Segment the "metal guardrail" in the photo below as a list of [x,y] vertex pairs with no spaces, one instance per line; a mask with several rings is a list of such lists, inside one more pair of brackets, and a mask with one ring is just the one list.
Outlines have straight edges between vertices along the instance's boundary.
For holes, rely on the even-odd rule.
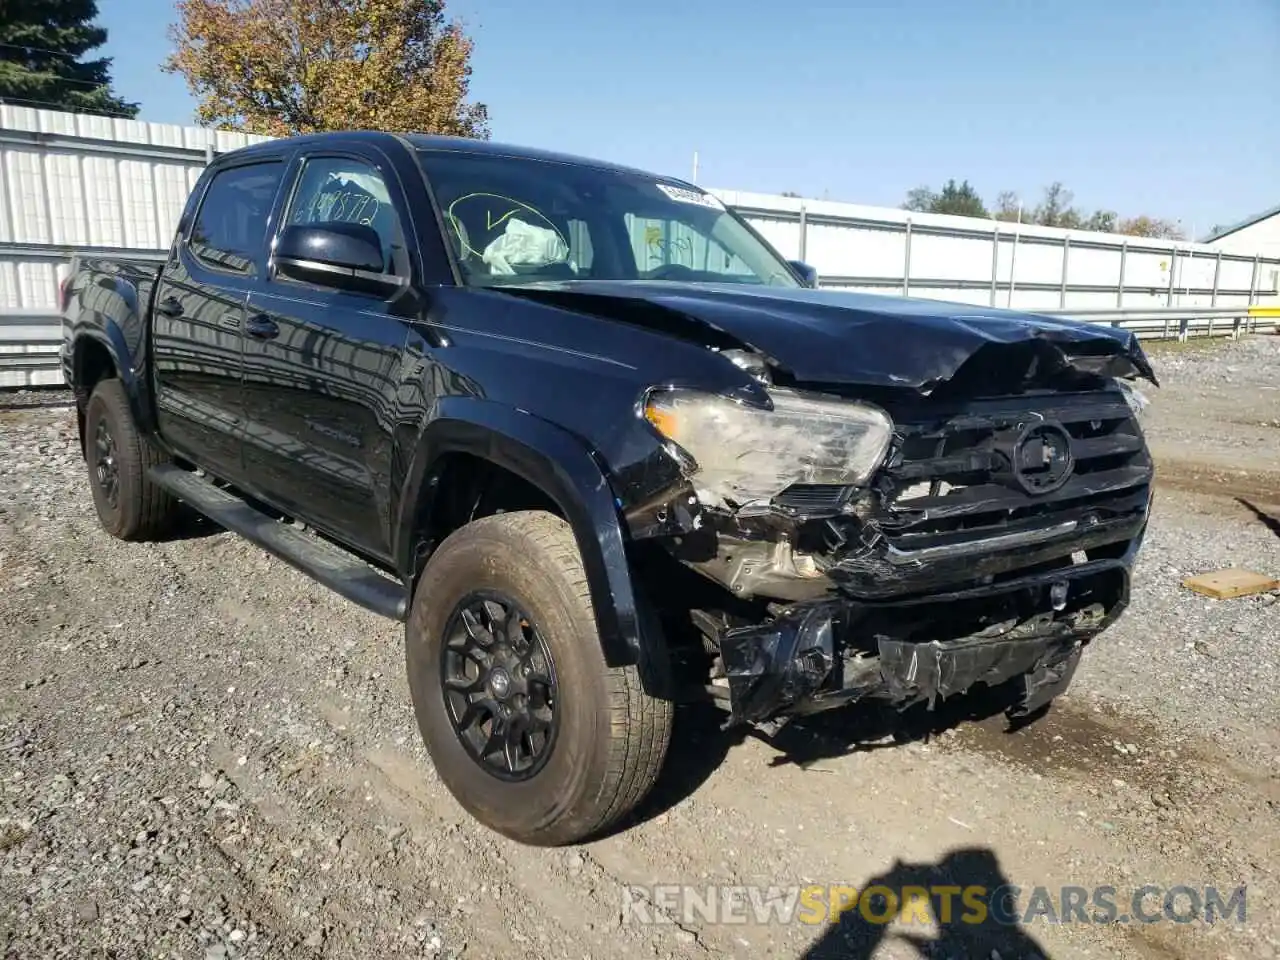
[[44,342],[31,345],[25,352],[0,352],[0,389],[64,385],[64,377],[60,365],[58,351],[60,342],[51,344]]
[[209,164],[219,152],[213,144],[196,147],[115,141],[94,137],[86,137],[70,134],[26,130],[2,129],[0,133],[0,144],[32,149],[57,150],[61,152],[116,155],[130,159],[161,160],[174,160],[192,163]]
[[62,341],[61,318],[58,314],[0,311],[0,387],[49,386],[62,384],[63,378],[59,364],[59,352]]
[[[1268,332],[1280,333],[1280,307],[1243,306],[1231,308],[1077,309],[1033,311],[1038,314],[1107,325],[1133,331],[1139,338],[1184,341],[1192,337],[1237,337],[1244,333]],[[56,314],[0,314],[0,388],[63,384],[59,353],[62,341],[60,316]],[[44,327],[39,336],[30,337],[32,327]],[[982,311],[982,305],[975,305],[975,310]]]
[[1035,311],[1042,314],[1107,325],[1132,331],[1140,338],[1184,341],[1193,336],[1223,336],[1238,337],[1241,333],[1280,332],[1280,307],[1256,306],[1240,306],[1231,308],[1196,307],[1130,309],[1076,309]]

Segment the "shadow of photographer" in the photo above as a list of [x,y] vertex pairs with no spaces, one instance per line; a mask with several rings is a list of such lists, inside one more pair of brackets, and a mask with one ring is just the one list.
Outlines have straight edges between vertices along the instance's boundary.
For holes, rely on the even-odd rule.
[[[1017,892],[1003,873],[995,853],[985,846],[955,849],[935,863],[896,863],[888,871],[871,879],[859,889],[856,902],[848,904],[802,956],[802,960],[870,960],[883,943],[889,942],[908,943],[922,958],[978,958],[990,960],[1047,960],[1049,953],[1018,923],[1021,915],[1015,902]],[[919,923],[928,920],[937,932],[921,932],[890,925],[898,918]]]

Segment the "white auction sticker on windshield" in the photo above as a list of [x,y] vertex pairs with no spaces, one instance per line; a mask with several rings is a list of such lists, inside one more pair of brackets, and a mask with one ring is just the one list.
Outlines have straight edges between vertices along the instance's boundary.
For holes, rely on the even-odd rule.
[[723,204],[713,195],[694,190],[687,189],[666,184],[659,183],[655,185],[670,199],[675,201],[694,204],[720,210],[724,209]]

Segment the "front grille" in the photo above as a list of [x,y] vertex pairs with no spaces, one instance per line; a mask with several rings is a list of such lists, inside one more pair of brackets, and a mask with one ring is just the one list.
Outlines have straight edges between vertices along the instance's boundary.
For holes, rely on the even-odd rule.
[[[1151,461],[1133,414],[1119,392],[1074,394],[1053,393],[968,402],[960,409],[895,411],[899,441],[878,478],[880,495],[876,521],[893,548],[911,552],[1074,521],[1080,529],[1100,533],[1111,525],[1132,528],[1132,520],[1146,509],[1152,475]],[[1026,451],[1040,457],[1041,448],[1017,447],[1017,439],[1029,429],[1037,436],[1048,435],[1055,449],[1068,445],[1052,439],[1066,433],[1075,464],[1059,486],[1035,482],[1036,475],[1023,469],[1024,483],[1019,483],[1015,460],[1025,468]]]
[[793,484],[774,497],[773,501],[775,505],[799,514],[817,514],[837,512],[847,500],[851,491],[851,487],[817,484]]

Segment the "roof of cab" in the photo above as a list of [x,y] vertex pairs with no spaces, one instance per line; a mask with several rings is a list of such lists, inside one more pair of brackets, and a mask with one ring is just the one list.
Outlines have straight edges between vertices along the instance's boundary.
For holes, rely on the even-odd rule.
[[419,150],[461,153],[541,161],[591,167],[622,173],[642,175],[651,178],[656,175],[651,172],[601,160],[539,149],[470,138],[415,134],[410,134],[403,138]]
[[363,140],[384,145],[391,141],[419,150],[458,153],[576,165],[684,183],[679,178],[657,175],[651,172],[595,159],[472,138],[418,134],[394,134],[376,131],[334,131],[269,140],[243,147],[224,155],[240,157],[257,153],[271,152],[301,146],[312,146],[339,139]]

